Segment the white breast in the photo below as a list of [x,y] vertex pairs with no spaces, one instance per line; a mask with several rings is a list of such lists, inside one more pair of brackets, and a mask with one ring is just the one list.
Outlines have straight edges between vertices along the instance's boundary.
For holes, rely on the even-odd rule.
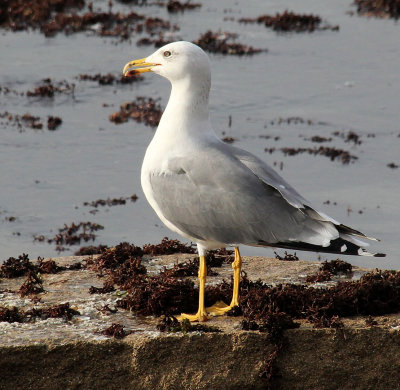
[[175,232],[189,239],[193,239],[183,232],[165,218],[162,211],[156,201],[154,195],[150,180],[151,175],[156,175],[161,174],[168,169],[168,154],[166,145],[159,143],[154,138],[147,149],[143,162],[141,172],[141,182],[142,188],[147,200],[163,223],[170,229]]

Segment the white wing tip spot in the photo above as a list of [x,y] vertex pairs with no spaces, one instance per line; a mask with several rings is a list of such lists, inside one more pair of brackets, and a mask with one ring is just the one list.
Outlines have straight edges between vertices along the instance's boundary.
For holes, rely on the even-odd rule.
[[358,255],[367,256],[374,256],[372,255],[374,254],[370,253],[362,248],[359,248],[358,251]]

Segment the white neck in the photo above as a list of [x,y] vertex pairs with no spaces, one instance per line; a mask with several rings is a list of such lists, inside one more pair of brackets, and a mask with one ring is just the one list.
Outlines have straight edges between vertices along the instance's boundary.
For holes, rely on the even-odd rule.
[[[204,134],[204,129],[208,129],[213,133],[209,120],[209,100],[210,80],[205,80],[203,83],[198,80],[193,80],[190,77],[175,81],[172,84],[171,94],[166,108],[161,119],[157,132],[159,136],[167,134],[171,137],[181,136],[185,134],[195,135],[200,132]],[[205,122],[210,125],[204,126]]]

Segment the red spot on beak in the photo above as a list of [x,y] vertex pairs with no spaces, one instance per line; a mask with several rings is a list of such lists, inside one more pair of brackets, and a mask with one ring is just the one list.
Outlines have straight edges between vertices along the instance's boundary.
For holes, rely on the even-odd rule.
[[137,74],[140,73],[135,70],[131,70],[129,71],[125,74],[125,77],[133,77]]

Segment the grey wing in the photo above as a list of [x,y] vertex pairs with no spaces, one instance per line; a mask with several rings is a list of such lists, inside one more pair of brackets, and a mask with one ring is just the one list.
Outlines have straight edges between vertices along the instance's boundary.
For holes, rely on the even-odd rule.
[[[200,240],[210,240],[230,244],[238,244],[257,245],[279,243],[290,241],[305,242],[315,245],[328,245],[330,240],[338,237],[338,232],[332,223],[311,218],[302,206],[303,198],[276,174],[261,165],[254,156],[238,149],[227,149],[222,145],[208,148],[200,155],[181,157],[169,161],[167,170],[163,172],[150,172],[150,181],[155,201],[166,219],[185,233]],[[279,184],[286,187],[279,190]]]
[[263,182],[273,187],[293,206],[297,208],[302,208],[310,203],[304,198],[289,184],[273,169],[260,159],[247,151],[231,146],[231,152]]
[[322,212],[314,209],[306,199],[304,198],[289,184],[275,171],[260,159],[248,152],[239,148],[231,147],[231,152],[262,181],[277,190],[281,194],[284,199],[294,207],[299,209],[313,220],[331,224],[339,231],[340,236],[354,242],[358,244],[369,245],[367,244],[356,240],[352,237],[357,237],[375,240],[374,238],[368,237],[356,230],[344,225]]

